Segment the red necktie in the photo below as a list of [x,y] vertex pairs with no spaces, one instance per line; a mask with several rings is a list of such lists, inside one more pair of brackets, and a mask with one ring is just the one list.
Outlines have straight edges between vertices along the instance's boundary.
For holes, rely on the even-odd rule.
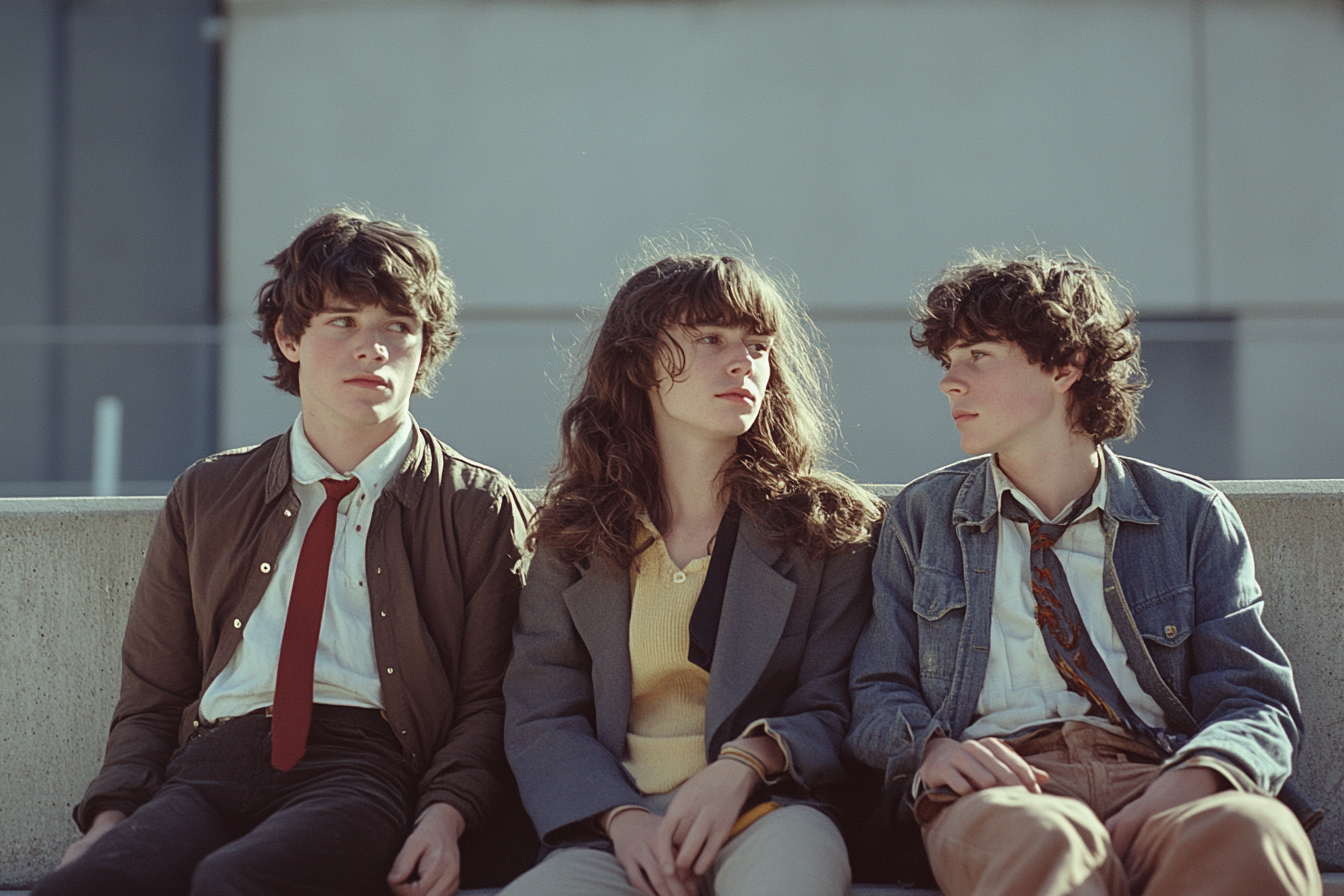
[[321,481],[327,496],[307,530],[298,559],[279,656],[273,705],[271,765],[282,772],[290,769],[304,756],[312,711],[314,662],[324,607],[339,502],[359,485],[358,478],[344,480],[326,479]]

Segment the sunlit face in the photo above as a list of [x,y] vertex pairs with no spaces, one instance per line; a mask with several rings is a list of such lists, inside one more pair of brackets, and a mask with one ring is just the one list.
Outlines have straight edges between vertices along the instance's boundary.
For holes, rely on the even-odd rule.
[[674,378],[664,369],[658,384],[649,394],[656,431],[661,439],[691,437],[732,443],[755,424],[770,377],[770,352],[774,339],[741,327],[706,324],[694,327],[678,325],[670,327],[663,337],[679,347],[685,356],[685,368]]
[[423,350],[423,325],[415,316],[399,314],[378,305],[359,305],[336,296],[312,319],[300,339],[286,336],[277,328],[278,343],[285,357],[298,364],[299,395],[303,404],[305,427],[346,428],[383,427],[393,431],[406,416]]
[[1019,346],[1011,342],[986,341],[972,344],[960,344],[949,350],[945,365],[947,369],[939,389],[949,397],[952,417],[959,431],[962,450],[970,454],[997,453],[1010,456],[1031,453],[1047,440],[1068,436],[1070,431],[1068,399],[1068,389],[1077,378],[1077,369],[1069,365],[1049,372],[1039,364],[1032,364]]

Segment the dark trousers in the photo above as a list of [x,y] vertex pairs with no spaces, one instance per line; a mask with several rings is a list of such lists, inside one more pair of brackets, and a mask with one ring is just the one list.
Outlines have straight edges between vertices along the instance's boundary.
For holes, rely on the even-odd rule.
[[164,785],[153,798],[106,834],[79,860],[46,876],[32,891],[35,896],[174,896],[229,896],[367,894],[386,892],[384,879],[409,830],[415,779],[392,731],[377,711],[315,705],[306,755],[291,771],[281,773],[270,766],[271,720],[261,714],[240,717],[202,731],[172,756]]

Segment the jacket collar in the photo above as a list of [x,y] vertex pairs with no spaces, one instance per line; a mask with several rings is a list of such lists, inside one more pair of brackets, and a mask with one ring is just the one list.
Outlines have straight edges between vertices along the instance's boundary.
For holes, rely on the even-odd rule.
[[[421,495],[430,479],[433,463],[425,430],[413,424],[411,445],[399,471],[383,490],[383,494],[389,494],[409,507],[417,506]],[[265,484],[265,499],[268,504],[284,494],[290,486],[292,475],[289,444],[291,431],[287,430],[276,438]]]
[[[1107,446],[1102,445],[1102,454],[1107,486],[1105,513],[1122,522],[1145,524],[1157,524],[1159,520],[1142,495],[1124,461]],[[998,512],[998,502],[991,465],[994,461],[991,454],[977,459],[959,488],[954,504],[953,515],[954,524],[970,523],[982,529],[990,528]]]

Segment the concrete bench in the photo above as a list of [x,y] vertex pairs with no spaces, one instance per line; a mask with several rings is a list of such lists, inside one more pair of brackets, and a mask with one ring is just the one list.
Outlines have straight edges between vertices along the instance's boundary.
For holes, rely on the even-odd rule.
[[[53,866],[75,834],[69,811],[99,767],[107,728],[118,691],[120,641],[146,544],[162,498],[66,498],[62,499],[0,499],[0,682],[0,809],[0,886],[21,891]],[[1292,658],[1305,712],[1308,738],[1295,778],[1305,793],[1328,812],[1311,836],[1319,859],[1328,866],[1344,867],[1344,753],[1337,742],[1344,734],[1344,554],[1344,480],[1238,481],[1220,483],[1243,517],[1255,549],[1259,580],[1266,594],[1266,622]],[[855,884],[853,896],[935,892]],[[1327,877],[1327,893],[1344,896],[1344,873]],[[899,486],[873,486],[878,495],[892,496]]]

